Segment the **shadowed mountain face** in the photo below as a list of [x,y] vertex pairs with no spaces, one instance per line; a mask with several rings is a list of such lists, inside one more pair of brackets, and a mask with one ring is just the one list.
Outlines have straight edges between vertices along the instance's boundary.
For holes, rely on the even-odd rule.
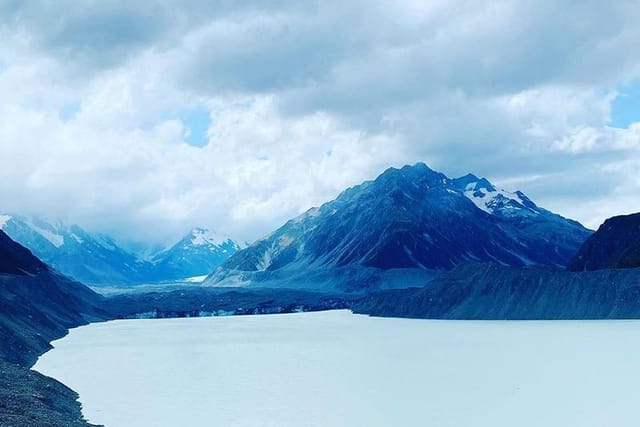
[[50,347],[49,341],[63,336],[68,328],[84,324],[91,320],[103,319],[107,317],[101,308],[104,299],[86,287],[63,276],[50,269],[26,249],[9,238],[4,232],[0,232],[0,358],[16,363],[31,364],[39,354]]
[[108,317],[102,308],[105,300],[83,285],[58,274],[43,263],[28,250],[12,240],[0,229],[0,426],[45,426],[60,425],[77,427],[90,426],[83,420],[76,393],[54,380],[28,369],[35,361],[38,356],[51,347],[50,341],[64,336],[69,328],[81,325],[94,320],[102,320]]
[[605,221],[596,232],[586,241],[577,254],[569,264],[568,269],[574,271],[592,270],[640,267],[640,213],[630,215],[613,217]]
[[0,229],[0,274],[29,275],[34,275],[47,269],[47,267],[28,250],[13,241]]
[[608,270],[585,272],[569,272],[564,270],[534,267],[518,268],[489,264],[468,263],[457,267],[445,276],[434,280],[421,288],[390,290],[369,295],[352,306],[355,312],[377,316],[442,319],[512,320],[517,319],[610,319],[640,318],[640,269]]
[[[421,164],[400,169],[391,168],[376,179],[346,190],[335,200],[293,219],[268,236],[234,255],[212,274],[206,283],[210,285],[241,285],[306,287],[313,281],[312,287],[323,289],[344,289],[347,284],[341,279],[348,271],[351,281],[357,281],[360,273],[366,272],[367,280],[375,282],[373,287],[395,287],[386,282],[385,272],[401,270],[446,271],[463,262],[484,261],[516,266],[538,264],[564,267],[591,232],[577,223],[542,209],[520,192],[511,193],[497,188],[485,179],[470,175],[453,180]],[[413,284],[401,276],[404,286]],[[281,279],[296,277],[294,282]]]

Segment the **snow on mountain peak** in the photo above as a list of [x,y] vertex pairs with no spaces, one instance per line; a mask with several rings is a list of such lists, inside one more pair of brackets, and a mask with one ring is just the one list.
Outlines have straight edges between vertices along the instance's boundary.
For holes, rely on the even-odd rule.
[[194,228],[191,232],[191,243],[195,246],[201,246],[209,244],[219,246],[223,244],[229,240],[229,237],[218,233],[216,231],[210,230],[203,228]]
[[39,234],[47,240],[54,246],[58,248],[64,245],[64,236],[60,232],[61,224],[57,224],[57,228],[41,219],[35,219],[31,221],[26,221],[26,224],[34,231]]
[[452,180],[453,188],[464,195],[468,199],[479,209],[489,214],[505,216],[523,215],[527,216],[540,214],[540,210],[533,202],[520,191],[510,192],[495,186],[485,178],[479,178],[471,173],[466,175]]
[[539,213],[533,210],[525,200],[521,192],[512,193],[495,187],[490,184],[486,185],[489,182],[483,178],[484,182],[480,181],[476,183],[469,183],[465,188],[463,194],[480,209],[490,214],[494,214],[498,212],[505,214],[512,214],[522,210],[527,210],[533,213]]

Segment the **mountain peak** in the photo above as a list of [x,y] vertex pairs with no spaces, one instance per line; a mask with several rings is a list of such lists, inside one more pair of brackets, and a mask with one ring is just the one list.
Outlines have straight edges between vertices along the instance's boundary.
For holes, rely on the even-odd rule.
[[210,230],[206,228],[198,227],[192,229],[190,233],[190,239],[191,243],[195,246],[212,245],[219,246],[225,243],[230,240],[228,236],[219,233],[214,230]]
[[453,181],[457,183],[461,186],[465,186],[468,184],[477,182],[481,179],[475,175],[471,173],[469,173],[459,178],[455,178]]
[[448,178],[443,174],[433,170],[424,163],[420,162],[413,165],[406,165],[401,168],[397,168],[391,167],[384,171],[374,182],[394,182],[407,181],[415,183],[427,181],[431,182],[434,181],[446,180]]
[[240,249],[239,245],[224,234],[202,227],[195,227],[185,237],[169,248],[157,254],[152,258],[155,268],[155,273],[164,280],[181,280],[193,277],[206,275],[223,263],[226,259]]

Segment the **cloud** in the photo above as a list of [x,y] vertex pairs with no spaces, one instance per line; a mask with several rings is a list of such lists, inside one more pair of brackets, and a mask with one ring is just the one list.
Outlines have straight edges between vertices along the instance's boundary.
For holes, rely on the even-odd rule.
[[[121,128],[108,129],[88,115],[81,115],[65,124],[55,115],[24,110],[0,109],[5,124],[0,126],[0,140],[12,142],[0,144],[0,168],[8,179],[2,181],[3,207],[9,211],[47,212],[53,215],[132,238],[149,240],[175,237],[176,230],[182,231],[196,224],[215,226],[244,239],[254,239],[278,222],[335,196],[347,186],[356,184],[364,177],[373,178],[379,170],[398,157],[393,141],[380,135],[370,136],[348,129],[343,129],[337,121],[321,112],[295,121],[279,115],[270,97],[257,97],[235,102],[217,100],[209,105],[214,122],[208,131],[209,144],[201,149],[184,143],[187,133],[180,121],[168,120],[146,130]],[[14,125],[23,119],[29,122],[29,133]]]
[[[473,172],[525,192],[542,205],[596,227],[606,216],[637,210],[640,123],[613,129],[612,106],[623,88],[640,76],[640,60],[629,47],[640,43],[639,11],[632,3],[587,1],[578,5],[544,1],[478,2],[474,1],[258,2],[156,0],[144,3],[132,2],[63,0],[59,1],[1,2],[0,47],[0,171],[0,197],[6,210],[55,216],[127,239],[154,241],[169,240],[193,225],[212,226],[246,241],[255,239],[301,211],[335,197],[343,188],[374,177],[386,167],[423,161],[452,176]],[[195,112],[209,127],[194,145]]]
[[623,129],[607,127],[596,128],[592,127],[582,127],[578,128],[573,132],[554,142],[552,147],[560,151],[566,151],[574,154],[598,152],[598,153],[615,151],[630,152],[640,152],[640,122],[636,123],[632,123],[628,128]]

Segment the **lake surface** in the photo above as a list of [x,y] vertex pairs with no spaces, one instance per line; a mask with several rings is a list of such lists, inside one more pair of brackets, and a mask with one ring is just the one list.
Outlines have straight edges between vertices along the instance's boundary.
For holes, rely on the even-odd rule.
[[640,321],[485,322],[390,319],[354,315],[347,311],[279,315],[150,320],[125,320],[89,325],[72,330],[68,336],[54,343],[55,348],[41,357],[34,369],[55,378],[79,392],[85,415],[92,422],[118,427],[206,425],[260,427],[342,426],[346,427],[399,426],[469,427],[558,426],[638,426],[637,407],[640,396]]

